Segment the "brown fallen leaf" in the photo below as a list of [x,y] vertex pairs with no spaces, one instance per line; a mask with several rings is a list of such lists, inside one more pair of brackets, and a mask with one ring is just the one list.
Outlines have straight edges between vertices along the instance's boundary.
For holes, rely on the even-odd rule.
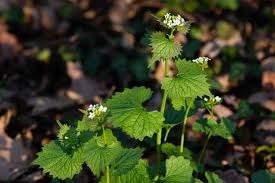
[[218,38],[217,38],[212,41],[210,41],[203,46],[200,51],[200,55],[203,56],[207,56],[211,58],[214,58],[219,55],[219,54],[222,49],[223,48],[227,46],[243,46],[243,40],[240,33],[238,32],[236,32],[233,36],[229,37],[231,38],[226,40]]
[[21,182],[36,183],[41,180],[43,179],[43,173],[41,171],[37,171],[35,172],[34,172],[28,175],[23,177],[20,181]]
[[233,87],[237,86],[238,82],[237,84],[237,81],[231,81],[229,75],[227,74],[223,74],[225,75],[216,76],[215,79],[222,87],[221,91],[223,92],[227,92],[229,90]]
[[95,80],[88,77],[83,73],[81,65],[79,62],[66,62],[68,76],[71,78],[71,87],[65,92],[66,96],[79,103],[89,102],[94,100],[93,99],[97,96],[104,95],[106,95],[108,91],[104,86],[100,84]]
[[271,91],[263,91],[256,93],[252,94],[249,98],[248,101],[253,104],[253,103],[258,104],[259,104],[263,107],[269,110],[274,112],[275,110],[275,91],[273,90]]
[[8,107],[10,108],[6,108],[6,112],[2,115],[0,117],[0,131],[4,131],[4,130],[9,123],[12,117],[16,115],[16,111],[14,107],[10,106]]
[[271,145],[275,144],[275,135],[274,137],[275,131],[275,121],[273,120],[264,120],[257,125],[256,130],[254,136],[261,144],[267,144]]
[[47,30],[52,30],[56,27],[57,23],[57,18],[55,12],[50,7],[46,6],[43,7],[42,6],[40,11],[41,17],[41,23],[44,29],[45,28]]
[[1,54],[0,60],[10,59],[16,55],[22,48],[22,47],[19,43],[15,35],[12,34],[8,32],[8,28],[6,24],[2,21],[0,19],[0,56]]
[[225,118],[229,117],[233,115],[233,112],[227,107],[223,105],[219,104],[220,105],[216,105],[214,108],[214,113],[220,118],[225,117]]
[[28,99],[27,104],[28,105],[33,107],[32,111],[32,115],[39,115],[47,111],[52,110],[60,110],[73,105],[74,103],[73,101],[66,97],[58,96],[52,96],[54,97],[48,96],[39,96],[35,97]]
[[275,57],[273,56],[274,57],[269,57],[263,60],[261,64],[262,67],[264,71],[271,71],[275,72]]
[[225,95],[224,97],[223,95],[223,100],[224,100],[226,104],[231,105],[236,109],[237,109],[239,105],[240,99],[239,99],[234,95]]
[[275,89],[275,57],[269,57],[265,59],[262,62],[263,73],[262,78],[262,83],[263,87],[268,88]]
[[4,131],[1,131],[0,134],[0,181],[4,181],[11,180],[17,177],[15,176],[22,173],[19,172],[23,172],[26,171],[26,166],[28,166],[29,162],[27,162],[28,158],[28,154],[26,150],[23,145],[22,139],[20,137],[14,140],[7,135]]

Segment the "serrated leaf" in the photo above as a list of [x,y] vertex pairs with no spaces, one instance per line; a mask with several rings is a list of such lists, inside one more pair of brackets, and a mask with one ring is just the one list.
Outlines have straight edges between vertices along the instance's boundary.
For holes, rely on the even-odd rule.
[[182,108],[185,104],[185,99],[183,98],[178,97],[180,98],[173,98],[171,102],[174,109],[178,111],[182,109]]
[[180,111],[182,108],[182,106],[185,110],[189,105],[191,106],[193,105],[194,99],[195,98],[182,98],[180,97],[176,98],[177,97],[173,98],[171,103],[172,103],[173,108],[178,111]]
[[198,132],[202,132],[207,134],[211,133],[211,136],[218,136],[222,137],[226,139],[231,139],[233,134],[235,131],[235,127],[231,121],[227,119],[223,118],[222,118],[219,124],[215,120],[211,119],[205,120],[207,119],[200,120],[193,124],[193,130]]
[[170,59],[174,58],[180,55],[181,51],[181,45],[173,40],[166,38],[165,34],[161,32],[154,32],[151,37],[151,41],[150,46],[152,46],[152,54],[153,52],[152,60],[153,64],[155,61],[161,60],[166,61]]
[[73,178],[74,175],[79,173],[81,171],[83,162],[84,162],[83,158],[83,154],[81,148],[75,149],[74,151],[70,152],[66,152],[66,151],[61,145],[58,141],[52,141],[51,143],[44,145],[41,152],[38,153],[38,157],[34,160],[33,165],[39,165],[42,169],[43,167],[43,172],[48,173],[54,177],[54,178],[58,178],[63,180],[69,178],[69,179]]
[[269,172],[266,170],[259,170],[255,172],[254,172],[251,177],[252,183],[273,183],[271,182],[275,181],[275,174],[273,174]]
[[121,153],[119,154],[114,163],[112,166],[112,175],[115,176],[119,176],[125,174],[132,169],[137,165],[143,153],[144,149],[138,148],[134,148],[136,149],[123,149]]
[[205,174],[206,180],[207,178],[208,183],[224,183],[224,182],[218,175],[213,172],[206,171]]
[[[165,143],[161,145],[161,151],[167,155],[170,156],[181,156],[182,154],[180,152],[180,147],[178,146],[173,145],[175,144],[169,143]],[[192,159],[192,153],[189,149],[185,147],[184,150],[183,154],[184,158],[188,159]]]
[[[111,181],[109,182],[116,183],[151,183],[148,172],[148,162],[145,160],[139,160],[138,164],[131,170],[126,174],[119,176],[111,176]],[[101,183],[106,183],[106,176],[103,176],[101,179]]]
[[83,151],[84,151],[84,155],[85,161],[88,166],[96,176],[100,175],[100,172],[107,166],[114,162],[115,158],[119,155],[122,149],[122,148],[120,144],[115,138],[110,136],[111,130],[106,130],[106,136],[110,137],[106,137],[108,143],[105,145],[103,141],[103,135],[97,138],[95,138],[86,143],[85,143]]
[[61,124],[60,120],[59,122],[58,120],[57,122],[60,128],[59,131],[58,135],[58,139],[61,143],[63,145],[67,148],[70,149],[75,148],[86,142],[91,139],[93,135],[91,131],[76,131],[78,130],[74,128],[69,126],[66,124]]
[[86,130],[95,131],[97,129],[98,125],[95,121],[93,121],[90,119],[88,117],[87,111],[83,110],[80,111],[84,114],[83,115],[82,119],[77,122],[77,131],[88,131]]
[[172,156],[170,158],[166,160],[166,173],[165,177],[161,178],[161,183],[181,183],[185,182],[187,183],[191,182],[193,177],[192,176],[193,170],[191,166],[190,165],[190,161],[186,159],[185,159],[181,156],[178,157]]
[[57,121],[59,128],[60,128],[57,136],[59,139],[60,140],[61,140],[65,137],[64,136],[70,128],[71,127],[66,124],[61,124],[61,122],[59,121]]
[[111,119],[113,120],[113,124],[115,127],[119,127],[130,136],[137,139],[142,140],[145,136],[151,137],[160,129],[164,120],[163,114],[157,111],[148,112],[143,108],[142,103],[149,99],[151,97],[152,91],[143,87],[135,87],[131,89],[125,89],[123,92],[117,93],[110,99],[108,100],[106,104],[108,108],[112,115]]
[[185,35],[186,34],[189,32],[191,24],[191,22],[187,21],[185,22],[184,23],[182,26],[177,26],[177,31],[178,31]]
[[163,80],[162,85],[162,89],[163,89],[167,92],[168,96],[172,101],[172,104],[176,107],[174,108],[179,109],[182,104],[182,107],[185,103],[183,102],[188,98],[189,98],[193,99],[197,97],[201,97],[205,95],[209,95],[210,96],[211,94],[209,90],[209,85],[207,82],[206,74],[202,71],[199,65],[195,63],[184,61],[186,60],[178,60],[177,59],[176,64],[178,70],[178,74],[175,78],[171,78],[167,77]]

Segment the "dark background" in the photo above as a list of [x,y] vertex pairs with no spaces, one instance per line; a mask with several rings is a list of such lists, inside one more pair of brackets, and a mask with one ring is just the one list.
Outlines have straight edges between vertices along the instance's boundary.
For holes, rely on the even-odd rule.
[[[206,162],[209,169],[218,170],[219,175],[227,182],[249,182],[251,173],[264,168],[275,173],[274,157],[275,153],[275,43],[275,2],[270,0],[105,0],[0,0],[0,180],[4,181],[25,182],[50,181],[50,177],[41,173],[39,169],[30,165],[36,152],[40,151],[42,145],[54,139],[58,129],[55,121],[59,119],[71,125],[80,117],[79,108],[85,108],[91,103],[97,103],[111,96],[114,91],[121,91],[126,87],[139,86],[143,85],[152,88],[156,94],[148,104],[148,108],[157,109],[160,104],[161,92],[159,83],[163,77],[163,64],[159,63],[153,68],[147,69],[150,58],[149,36],[152,31],[161,30],[154,16],[162,16],[167,12],[179,14],[192,23],[190,33],[186,36],[178,34],[176,38],[183,46],[182,57],[190,59],[200,56],[207,56],[211,58],[209,73],[215,94],[223,97],[223,103],[214,109],[217,117],[230,117],[238,127],[234,142],[229,143],[215,138],[210,141]],[[202,136],[191,131],[190,127],[196,117],[196,112],[188,122],[187,144],[195,153],[199,152]],[[75,178],[75,182],[92,182],[93,176],[85,167],[83,172]],[[175,134],[170,140],[178,141],[179,137]],[[149,147],[148,156],[150,155],[150,142],[144,143]],[[169,63],[173,71],[173,62]],[[133,146],[137,142],[131,142]]]

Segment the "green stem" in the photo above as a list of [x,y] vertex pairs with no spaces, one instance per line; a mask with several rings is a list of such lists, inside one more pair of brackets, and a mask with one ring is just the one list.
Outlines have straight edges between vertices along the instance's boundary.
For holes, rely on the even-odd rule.
[[[106,172],[105,176],[106,174],[106,183],[110,183],[110,179],[109,166],[106,166],[105,174]],[[102,129],[103,135],[104,144],[107,145],[107,140],[106,136],[105,129],[104,125],[102,125]]]
[[183,125],[181,137],[180,148],[180,154],[184,155],[183,154],[184,146],[185,134],[186,124],[188,116],[191,106],[192,105],[188,105],[184,116]]
[[166,131],[164,138],[164,142],[166,142],[171,129],[173,128],[167,128]]
[[174,38],[174,34],[173,34],[175,30],[175,28],[172,28],[171,33],[170,31],[169,39],[173,39]]
[[[161,142],[162,132],[162,128],[160,128],[158,134],[157,132],[157,137],[156,141],[157,145],[156,149],[157,153],[156,158],[157,162],[156,163],[156,176],[158,179],[160,171],[161,155]],[[167,93],[164,89],[164,92],[162,100],[160,112],[164,114],[166,103],[167,97]],[[165,76],[168,76],[168,61],[165,61]]]
[[211,133],[208,133],[207,138],[204,143],[203,148],[200,154],[198,162],[201,163],[202,161],[203,160],[204,160],[205,153],[207,148],[208,143],[211,136]]

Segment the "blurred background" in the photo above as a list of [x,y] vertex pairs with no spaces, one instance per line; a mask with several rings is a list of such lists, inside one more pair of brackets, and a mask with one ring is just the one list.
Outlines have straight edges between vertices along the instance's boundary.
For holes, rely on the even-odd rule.
[[[219,117],[230,117],[238,127],[234,142],[228,143],[214,138],[215,146],[210,144],[206,161],[209,168],[215,170],[219,169],[218,173],[226,182],[235,183],[249,182],[251,173],[261,169],[265,169],[275,173],[275,48],[275,2],[271,0],[0,0],[0,182],[51,182],[50,177],[43,174],[38,168],[31,165],[36,152],[40,151],[42,145],[55,138],[58,128],[55,121],[60,120],[72,125],[80,116],[79,108],[85,108],[91,103],[98,103],[109,97],[116,91],[122,91],[125,87],[144,86],[152,88],[156,93],[148,104],[148,108],[157,109],[161,101],[160,82],[164,75],[162,62],[150,69],[146,68],[151,58],[149,43],[150,33],[161,28],[153,16],[162,16],[168,12],[178,14],[192,22],[190,33],[186,36],[178,34],[176,38],[183,46],[182,57],[189,59],[204,55],[211,58],[209,73],[214,93],[223,97],[223,103],[215,108],[215,114]],[[196,113],[190,118],[187,142],[197,152],[201,146],[195,145],[202,137],[189,130],[196,117]],[[93,182],[93,177],[89,171],[85,170],[75,178],[75,182]],[[173,72],[173,62],[169,63]],[[151,142],[143,144],[149,147]],[[174,139],[180,139],[175,134]]]

